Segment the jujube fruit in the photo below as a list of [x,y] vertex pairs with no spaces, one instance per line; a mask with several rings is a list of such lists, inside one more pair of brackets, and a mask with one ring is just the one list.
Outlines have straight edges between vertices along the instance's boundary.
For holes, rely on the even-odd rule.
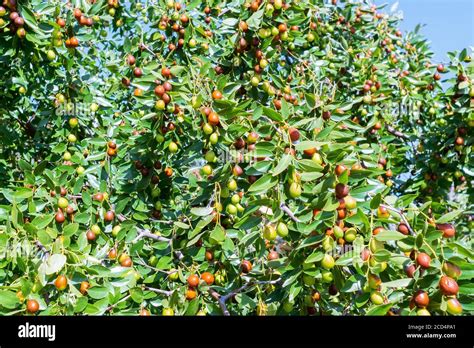
[[197,287],[199,284],[199,277],[197,275],[193,274],[194,275],[190,275],[187,280],[189,286],[192,287]]
[[211,273],[207,272],[205,272],[201,274],[201,279],[205,281],[207,284],[208,285],[212,285],[214,282],[214,277]]
[[420,290],[416,292],[413,298],[414,301],[417,306],[423,308],[428,306],[429,302],[429,297],[426,291]]
[[241,263],[241,269],[243,273],[248,273],[252,270],[252,266],[251,262],[247,260],[243,260]]
[[457,283],[453,278],[446,276],[442,276],[440,279],[439,284],[439,288],[442,293],[447,296],[456,296],[459,291],[459,287]]
[[68,282],[66,277],[63,275],[59,275],[56,279],[54,283],[55,287],[59,290],[61,291],[65,289],[66,289],[67,285]]
[[428,254],[424,253],[419,253],[416,260],[418,265],[423,268],[430,268],[431,258]]
[[32,299],[29,299],[27,302],[27,311],[32,314],[36,313],[39,309],[39,304],[36,300]]

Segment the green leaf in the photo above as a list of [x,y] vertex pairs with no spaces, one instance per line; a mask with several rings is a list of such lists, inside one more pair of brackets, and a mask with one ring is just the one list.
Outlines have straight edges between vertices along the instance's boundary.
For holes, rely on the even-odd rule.
[[459,209],[448,213],[444,215],[437,219],[436,220],[437,223],[445,223],[450,222],[457,218],[457,217],[463,213],[463,210]]
[[50,275],[59,272],[64,266],[66,262],[66,257],[62,254],[53,254],[44,262],[42,266],[44,266],[44,271],[46,275]]
[[108,288],[99,286],[94,286],[88,289],[88,296],[89,296],[94,299],[98,300],[99,299],[105,298],[108,294],[109,292]]
[[6,308],[11,309],[15,308],[19,304],[19,300],[15,292],[4,290],[0,290],[0,305]]
[[388,303],[390,304],[385,304],[371,307],[369,311],[366,314],[366,315],[371,316],[384,316],[393,305],[393,304]]
[[286,170],[292,161],[292,156],[288,154],[284,154],[280,160],[277,165],[273,170],[273,176],[276,176],[283,172],[285,170]]
[[77,232],[79,228],[79,224],[77,223],[70,223],[63,229],[63,233],[65,236],[69,236],[73,235]]
[[21,187],[23,188],[16,188],[14,192],[13,193],[13,197],[17,198],[18,199],[24,199],[29,198],[33,196],[33,191],[32,189]]
[[411,278],[402,278],[404,279],[399,279],[383,283],[383,286],[389,288],[405,288],[409,286],[409,284],[414,280]]
[[271,120],[279,122],[283,122],[284,120],[280,113],[279,113],[276,111],[267,107],[263,107],[263,114],[270,118]]
[[213,211],[214,210],[210,207],[197,207],[191,209],[191,214],[195,215],[196,216],[206,216],[210,215]]
[[382,249],[380,249],[375,252],[373,256],[377,262],[382,262],[390,260],[391,254],[388,250]]
[[273,176],[274,175],[266,174],[260,178],[250,186],[248,190],[249,192],[266,191],[273,187],[274,186],[278,183],[278,178]]
[[384,230],[382,231],[374,237],[375,239],[379,241],[383,241],[400,240],[405,238],[408,237],[399,232],[387,230]]
[[381,200],[381,194],[379,193],[373,197],[370,203],[370,208],[372,209],[376,209],[380,206]]
[[321,251],[315,251],[306,258],[305,263],[314,263],[320,261],[324,258],[324,253]]
[[226,235],[225,231],[220,225],[216,225],[216,226],[210,235],[210,239],[216,243],[216,244],[220,244],[224,242],[225,240]]
[[31,223],[33,225],[38,229],[43,229],[47,227],[51,222],[54,218],[54,215],[41,215],[34,218]]
[[142,303],[144,298],[143,293],[143,291],[139,288],[135,288],[130,290],[130,294],[133,301],[139,304],[141,304]]
[[255,12],[247,19],[247,23],[249,28],[255,30],[259,28],[263,17],[264,10],[263,6],[261,9]]

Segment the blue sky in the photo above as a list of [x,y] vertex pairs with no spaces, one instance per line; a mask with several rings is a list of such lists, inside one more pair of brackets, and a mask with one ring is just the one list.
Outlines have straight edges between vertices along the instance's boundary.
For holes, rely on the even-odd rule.
[[448,61],[446,53],[450,51],[460,50],[474,45],[474,0],[375,0],[374,3],[378,5],[385,4],[390,4],[384,8],[383,12],[389,11],[392,4],[399,2],[398,9],[402,11],[404,16],[400,28],[404,32],[413,30],[417,24],[425,24],[421,31],[430,42],[431,48],[435,54],[433,60],[436,62],[444,62]]

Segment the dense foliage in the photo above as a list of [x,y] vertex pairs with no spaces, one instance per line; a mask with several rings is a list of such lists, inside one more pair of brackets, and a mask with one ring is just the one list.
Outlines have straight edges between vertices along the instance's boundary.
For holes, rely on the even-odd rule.
[[194,315],[251,314],[406,315],[473,313],[473,182],[474,70],[469,50],[449,54],[450,62],[435,63],[426,41],[418,32],[404,33],[397,29],[400,18],[364,1],[281,0],[187,1],[81,1],[3,0],[0,19],[0,314],[74,315],[131,314]]

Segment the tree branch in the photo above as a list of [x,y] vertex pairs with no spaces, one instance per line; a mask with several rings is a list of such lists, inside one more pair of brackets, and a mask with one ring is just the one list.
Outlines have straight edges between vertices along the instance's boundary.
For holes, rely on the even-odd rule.
[[169,290],[164,290],[156,288],[150,287],[145,286],[145,289],[156,293],[162,294],[169,297],[170,296],[173,294],[173,291]]
[[220,295],[214,290],[210,288],[209,292],[212,297],[217,300],[220,307],[222,311],[224,316],[230,316],[230,313],[225,302],[237,294],[243,292],[247,289],[253,286],[259,285],[270,284],[276,284],[281,282],[281,278],[279,278],[275,280],[263,281],[251,281],[232,291],[225,295]]
[[126,296],[114,304],[109,306],[109,307],[106,308],[105,312],[109,312],[119,304],[125,301],[132,296],[130,294]]
[[[142,229],[137,227],[138,233],[137,237],[135,238],[133,242],[135,242],[139,240],[144,237],[156,240],[156,241],[165,242],[171,243],[171,239],[166,238],[152,233],[148,230],[146,229]],[[118,216],[117,214],[117,219],[121,222],[123,222],[127,220],[127,219],[124,215],[120,214]]]
[[286,203],[281,203],[280,205],[280,209],[288,215],[293,221],[297,222],[301,222],[294,214],[285,204]]
[[36,240],[35,243],[34,243],[37,248],[41,250],[40,251],[44,253],[44,257],[46,257],[46,258],[50,256],[50,254],[49,252],[43,244],[38,240]]
[[139,233],[138,235],[133,242],[135,242],[139,240],[144,237],[156,240],[157,241],[170,243],[171,241],[172,240],[152,233],[148,230],[137,228],[137,229]]
[[381,204],[380,206],[392,211],[398,214],[401,218],[406,226],[408,227],[410,234],[415,235],[415,233],[411,226],[410,225],[406,217],[402,211],[391,206],[387,204]]
[[409,140],[409,137],[405,134],[397,130],[391,126],[390,125],[386,125],[386,130],[391,134],[397,137],[402,138],[408,140]]

